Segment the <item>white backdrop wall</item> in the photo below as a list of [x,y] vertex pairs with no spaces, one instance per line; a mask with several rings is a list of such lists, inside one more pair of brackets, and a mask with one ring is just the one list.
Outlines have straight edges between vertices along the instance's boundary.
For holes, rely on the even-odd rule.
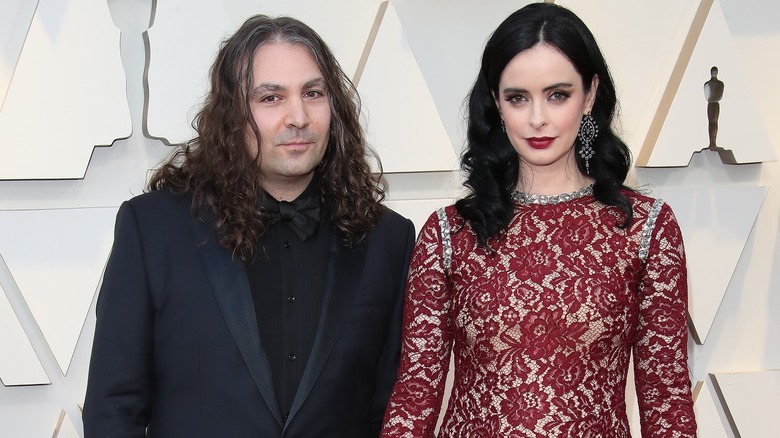
[[[364,125],[385,166],[389,205],[414,221],[418,228],[435,208],[449,203],[461,192],[457,160],[463,141],[462,103],[478,66],[480,50],[489,33],[506,15],[529,1],[409,0],[335,0],[325,3],[315,0],[225,0],[210,2],[135,0],[5,0],[0,9],[0,318],[0,437],[81,437],[80,416],[94,325],[94,300],[111,241],[114,214],[120,202],[142,192],[149,170],[171,151],[167,143],[191,136],[188,123],[204,91],[206,71],[220,40],[252,13],[287,14],[303,19],[323,35],[364,97]],[[780,396],[780,164],[774,160],[780,153],[780,87],[775,79],[780,66],[780,4],[772,0],[640,0],[560,0],[583,17],[601,43],[618,85],[623,109],[622,130],[641,166],[634,170],[631,183],[667,200],[678,215],[688,249],[691,297],[690,372],[696,395],[696,411],[702,437],[774,437]],[[706,103],[702,89],[714,64],[725,84],[718,145],[732,151],[740,164],[724,165],[716,151],[707,151]]]

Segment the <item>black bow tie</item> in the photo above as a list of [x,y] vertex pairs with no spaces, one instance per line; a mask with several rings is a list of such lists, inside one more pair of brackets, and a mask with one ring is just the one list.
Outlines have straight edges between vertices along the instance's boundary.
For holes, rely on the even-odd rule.
[[272,224],[281,221],[288,222],[302,241],[311,236],[316,230],[320,217],[320,204],[319,199],[315,196],[309,196],[292,202],[269,200],[268,205],[268,210],[271,216]]

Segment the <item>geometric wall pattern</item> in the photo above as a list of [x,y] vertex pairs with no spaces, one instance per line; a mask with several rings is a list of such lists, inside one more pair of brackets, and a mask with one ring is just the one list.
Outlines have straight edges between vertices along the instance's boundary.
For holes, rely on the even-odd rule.
[[355,80],[364,108],[364,119],[367,139],[383,159],[383,170],[387,173],[456,170],[458,166],[457,157],[437,110],[425,80],[412,52],[393,3],[383,3],[379,9],[377,30],[364,52],[365,63]]
[[674,96],[667,96],[672,102],[654,146],[641,151],[640,157],[648,159],[641,164],[654,167],[669,166],[687,166],[693,153],[707,147],[709,143],[707,104],[703,83],[711,79],[711,67],[717,66],[717,79],[723,81],[723,95],[719,102],[718,128],[716,138],[717,147],[731,151],[737,164],[776,160],[765,126],[760,117],[740,61],[736,45],[731,36],[719,2],[716,0],[710,9],[697,40],[680,79],[672,77],[672,81],[679,80],[679,86]]
[[10,303],[6,292],[0,283],[0,334],[0,357],[4,358],[0,363],[0,381],[7,386],[51,383],[36,356],[34,350]]
[[[14,211],[0,211],[0,230],[20,230],[28,227],[37,231],[20,239],[17,233],[0,233],[0,252],[20,292],[48,343],[61,369],[66,374],[86,315],[96,290],[111,247],[114,221],[117,208],[103,208]],[[35,367],[37,363],[19,363],[24,367]],[[34,381],[29,383],[35,384],[48,382]]]
[[[715,384],[718,394],[727,412],[727,416],[735,436],[747,437],[767,437],[771,435],[776,435],[776,429],[770,434],[769,423],[776,422],[778,409],[780,405],[780,370],[773,371],[711,374],[711,377]],[[756,419],[766,419],[763,421],[756,421]]]
[[[39,0],[32,21],[27,14],[21,14],[11,28],[9,54],[1,53],[4,72],[0,78],[0,90],[5,90],[0,117],[0,179],[55,179],[83,177],[95,145],[110,145],[114,139],[129,136],[131,132],[124,76],[119,53],[119,30],[114,26],[106,3],[87,0]],[[19,53],[16,43],[23,35],[25,41]]]
[[79,438],[80,436],[78,430],[75,426],[70,416],[69,416],[64,410],[60,412],[53,436],[53,438]]
[[699,381],[694,387],[694,409],[697,420],[697,424],[698,428],[697,432],[699,437],[716,438],[727,438],[726,430],[729,429],[726,422],[722,418],[726,416],[721,414],[722,408],[714,391],[710,390],[710,385],[705,381]]
[[0,48],[2,55],[0,59],[0,109],[2,109],[4,100],[15,68],[37,6],[39,0],[5,0],[3,7],[3,14],[0,14]]
[[[193,135],[188,124],[205,89],[206,72],[220,40],[253,13],[290,14],[308,23],[322,35],[365,97],[364,125],[389,174],[388,205],[412,219],[418,229],[435,208],[451,203],[461,189],[456,158],[464,142],[463,101],[478,66],[482,44],[500,20],[529,1],[395,0],[385,4],[379,0],[223,0],[212,2],[133,0],[86,1],[10,0],[0,6],[0,210],[0,374],[0,436],[83,436],[77,404],[83,399],[94,318],[94,295],[108,251],[116,206],[140,191],[145,170],[156,165],[163,143],[183,141]],[[778,394],[776,372],[759,370],[780,369],[778,330],[763,329],[753,321],[765,320],[771,329],[779,319],[780,266],[780,165],[772,161],[780,148],[780,129],[767,121],[780,119],[780,92],[747,64],[780,71],[780,64],[753,47],[780,40],[780,6],[763,0],[666,0],[630,2],[619,0],[560,0],[584,18],[599,39],[615,77],[622,106],[621,129],[636,157],[650,167],[665,149],[683,153],[678,169],[644,167],[642,177],[655,182],[656,193],[673,207],[683,229],[690,266],[691,326],[697,342],[690,342],[692,381],[698,382],[696,410],[702,436],[766,436],[774,430],[767,407],[777,406],[776,397],[755,398],[755,394]],[[725,84],[718,145],[733,150],[738,162],[761,163],[732,167],[706,159],[703,166],[692,153],[706,147],[707,132],[700,119],[706,108],[702,87],[712,65],[718,65]],[[739,358],[732,355],[734,338],[749,346]],[[422,163],[420,154],[434,151],[434,160]],[[715,46],[719,60],[706,58]],[[727,140],[731,129],[741,141]],[[32,78],[46,87],[31,88]]]
[[679,222],[685,243],[688,272],[689,296],[689,310],[692,334],[699,344],[704,343],[711,327],[757,217],[761,209],[767,191],[767,187],[719,187],[715,188],[680,190],[661,190],[659,194],[672,208]]

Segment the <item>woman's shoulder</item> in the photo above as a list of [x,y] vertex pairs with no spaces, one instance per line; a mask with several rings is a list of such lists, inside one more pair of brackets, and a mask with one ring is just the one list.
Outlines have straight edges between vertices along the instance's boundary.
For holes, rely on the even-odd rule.
[[442,266],[448,271],[453,260],[462,254],[472,252],[468,249],[476,246],[476,236],[464,217],[460,214],[453,203],[436,208],[428,217],[417,236],[417,245],[418,251],[423,251],[428,254],[437,253],[442,257]]
[[642,192],[634,190],[627,190],[625,189],[620,192],[628,198],[634,208],[635,207],[646,205],[651,205],[660,199],[648,195]]
[[666,223],[670,222],[675,223],[677,222],[671,207],[660,197],[654,197],[640,192],[627,190],[622,193],[628,198],[631,203],[633,211],[634,222],[642,225],[646,228],[654,228],[657,222]]
[[439,228],[446,226],[452,229],[460,229],[465,225],[466,221],[458,211],[456,206],[454,203],[447,205],[439,207],[430,214],[428,220],[426,221],[426,225],[435,226]]
[[622,193],[630,202],[634,213],[634,217],[638,219],[652,214],[656,214],[665,207],[668,208],[665,202],[662,198],[654,197],[639,191],[629,190],[623,190]]

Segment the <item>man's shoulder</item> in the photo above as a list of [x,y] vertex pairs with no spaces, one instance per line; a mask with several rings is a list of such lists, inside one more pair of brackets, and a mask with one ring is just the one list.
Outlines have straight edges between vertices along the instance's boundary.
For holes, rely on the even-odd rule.
[[374,228],[374,230],[379,229],[385,229],[396,230],[405,229],[409,227],[413,227],[412,221],[388,207],[384,206],[383,208],[383,212],[377,224]]
[[192,197],[190,193],[182,194],[176,194],[167,189],[161,189],[147,192],[135,196],[125,202],[132,206],[134,210],[138,211],[166,209],[178,209],[191,206],[192,201]]
[[413,241],[415,234],[415,228],[412,221],[389,208],[383,205],[383,211],[377,223],[371,228],[366,236],[371,245],[378,245],[387,248],[392,247],[396,247],[400,248],[404,247],[407,241]]
[[130,199],[123,203],[120,209],[120,215],[129,213],[133,215],[139,223],[148,225],[167,223],[180,223],[189,220],[192,216],[192,196],[188,194],[179,195],[165,189],[148,192],[138,195]]

